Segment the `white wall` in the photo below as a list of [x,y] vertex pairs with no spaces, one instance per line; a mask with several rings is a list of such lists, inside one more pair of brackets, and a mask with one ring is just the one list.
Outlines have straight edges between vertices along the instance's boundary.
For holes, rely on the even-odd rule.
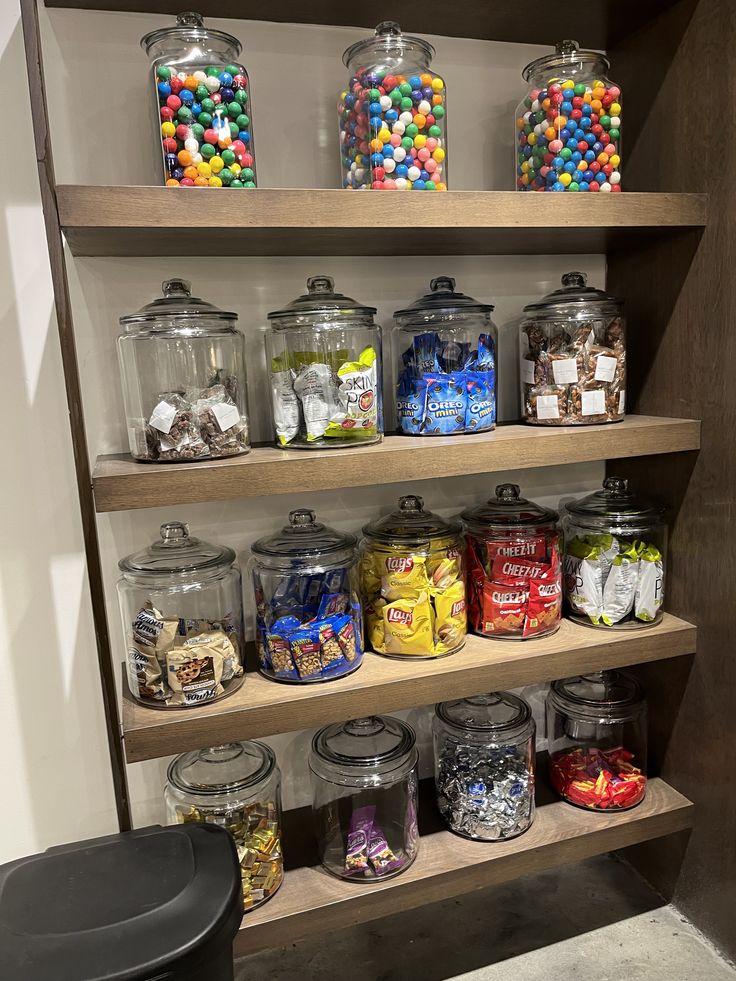
[[[3,783],[14,788],[13,806],[0,809],[0,860],[65,840],[115,830],[65,403],[37,186],[29,152],[27,168],[2,184],[6,232],[2,247],[4,364],[14,420],[6,435],[13,443],[11,480],[3,481],[4,511],[0,643],[0,676],[12,680],[0,688]],[[391,312],[424,292],[432,275],[454,274],[462,291],[497,304],[495,318],[501,332],[501,417],[516,417],[516,319],[524,303],[555,287],[563,270],[586,269],[594,285],[604,285],[603,257],[542,257],[268,258],[70,259],[70,277],[91,455],[126,449],[114,347],[118,317],[155,297],[163,279],[173,274],[189,277],[200,295],[238,313],[247,341],[254,438],[268,438],[262,335],[266,313],[301,293],[307,276],[322,271],[334,276],[340,290],[379,307],[379,320],[388,327]],[[60,182],[144,183],[156,180],[145,57],[137,45],[141,34],[166,20],[155,16],[42,10],[44,49],[57,174]],[[334,101],[345,76],[340,53],[361,31],[224,21],[215,23],[241,37],[252,85],[260,186],[334,186],[337,177]],[[122,660],[122,639],[115,595],[116,559],[153,539],[161,520],[184,517],[198,536],[230,544],[243,555],[258,533],[279,527],[291,507],[308,504],[336,527],[355,530],[410,488],[419,490],[429,507],[448,515],[486,498],[500,480],[517,479],[529,497],[552,504],[563,494],[593,489],[601,481],[601,463],[415,483],[354,490],[162,509],[103,516],[99,520],[106,591],[115,659]],[[450,178],[455,189],[511,187],[513,112],[524,91],[519,71],[541,48],[432,37],[449,92]],[[161,820],[160,796],[165,760],[128,768],[136,819],[140,823]],[[304,800],[303,733],[274,738],[284,770],[287,804]],[[26,84],[16,0],[0,8],[4,74]],[[426,712],[409,714],[426,735]],[[30,121],[18,118],[30,140]]]

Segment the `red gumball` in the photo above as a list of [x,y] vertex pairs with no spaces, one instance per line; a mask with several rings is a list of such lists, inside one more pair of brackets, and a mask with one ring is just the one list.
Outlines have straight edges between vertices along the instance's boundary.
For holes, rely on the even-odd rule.
[[560,91],[555,93],[549,96],[551,105],[556,106],[560,106],[564,100],[564,99]]
[[383,181],[381,180],[374,180],[372,183],[372,189],[382,189],[383,187]]
[[177,152],[178,146],[177,140],[170,137],[166,138],[162,141],[162,145],[165,152],[169,153],[173,153]]
[[217,145],[219,138],[217,131],[211,128],[205,130],[203,137],[205,142],[213,145]]
[[610,134],[604,131],[600,135],[599,139],[601,143],[605,145],[611,142]]
[[242,157],[241,162],[242,167],[249,168],[253,166],[254,160],[253,156],[249,153],[245,152]]
[[436,120],[434,115],[430,113],[426,117],[426,126],[428,127],[435,124]]
[[383,81],[383,86],[388,92],[397,86],[397,79],[391,75],[387,75]]
[[179,124],[176,128],[176,136],[179,140],[183,141],[187,139],[191,135],[191,131],[189,126],[185,124]]
[[547,92],[550,97],[561,93],[561,85],[557,83],[553,83],[549,85]]
[[170,86],[173,94],[178,95],[178,94],[184,86],[184,81],[177,76],[172,76],[169,81]]
[[178,95],[172,94],[167,97],[166,103],[168,107],[175,113],[181,106],[182,102]]
[[606,93],[601,101],[603,106],[607,108],[613,103],[614,99],[610,93]]
[[160,116],[163,121],[169,121],[173,120],[174,115],[174,111],[167,106],[163,106],[160,110]]
[[589,190],[592,192],[599,192],[600,190],[600,185],[595,181],[591,181],[589,185]]
[[216,105],[221,103],[222,101],[222,97],[220,93],[219,92],[215,92],[210,96],[212,100]]
[[613,173],[614,169],[612,165],[608,164],[606,164],[602,167],[602,171],[606,176],[610,176]]
[[247,77],[242,74],[237,74],[233,77],[232,88],[235,90],[243,89],[247,88],[248,82]]
[[582,109],[583,105],[584,105],[584,101],[583,97],[579,96],[575,96],[572,100],[572,105],[574,109]]
[[614,193],[621,192],[621,188],[620,184],[615,184],[611,186],[611,192]]
[[245,154],[247,149],[245,144],[241,140],[237,140],[233,141],[230,147],[239,159]]
[[549,166],[553,161],[554,159],[554,154],[548,152],[544,156],[544,161],[545,165]]
[[382,181],[385,177],[385,169],[381,166],[373,168],[373,176],[375,181]]
[[591,128],[591,132],[598,137],[603,133],[603,127],[599,124],[594,124]]
[[601,165],[598,161],[594,161],[589,164],[589,169],[593,174],[597,174],[601,169]]
[[194,182],[193,179],[186,177],[182,177],[180,181],[180,186],[194,186]]
[[581,119],[583,115],[581,109],[573,109],[570,115],[572,119],[576,120],[576,121]]
[[577,145],[577,150],[584,154],[589,148],[588,143],[584,140],[580,140]]
[[547,118],[552,121],[559,117],[560,113],[558,109],[550,108],[547,112]]

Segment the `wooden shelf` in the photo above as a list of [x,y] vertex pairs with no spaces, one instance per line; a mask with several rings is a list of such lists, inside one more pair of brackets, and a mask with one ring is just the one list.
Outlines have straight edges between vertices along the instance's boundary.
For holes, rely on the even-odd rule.
[[537,794],[537,814],[531,829],[515,840],[493,843],[468,841],[443,829],[432,800],[431,786],[420,796],[420,851],[412,867],[398,877],[381,884],[348,883],[332,877],[315,863],[317,856],[307,854],[291,859],[288,847],[293,829],[296,836],[311,824],[309,812],[297,811],[284,816],[287,873],[281,889],[267,904],[245,916],[235,943],[236,956],[287,945],[321,932],[330,932],[448,898],[477,889],[691,828],[694,808],[690,801],[657,777],[649,781],[645,800],[632,810],[621,813],[590,813],[553,798],[541,782]]
[[696,627],[667,613],[659,625],[638,631],[601,631],[565,620],[554,636],[520,643],[496,641],[472,635],[463,650],[450,657],[437,660],[393,660],[368,652],[360,669],[350,676],[323,684],[295,685],[274,682],[253,671],[241,689],[223,701],[194,709],[155,709],[139,704],[126,692],[123,703],[123,727],[126,758],[131,763],[187,751],[199,747],[305,729],[376,712],[389,712],[495,689],[517,688],[532,683],[541,683],[595,669],[613,668],[691,654],[695,651]]
[[[460,3],[433,8],[430,23],[412,0],[393,0],[389,16],[399,21],[405,31],[425,34],[430,27],[433,34],[532,43],[553,44],[561,38],[559,11],[552,5],[540,5],[530,9],[514,0],[464,0]],[[313,0],[308,4],[295,0],[282,0],[277,4],[264,0],[253,0],[245,6],[238,0],[198,0],[197,9],[205,16],[273,21],[284,23],[306,23],[374,28],[380,17],[373,8],[365,5],[348,6],[335,0]],[[632,33],[672,4],[673,0],[598,0],[594,11],[575,25],[575,37],[584,47],[605,48],[621,37]],[[47,7],[141,12],[174,15],[180,12],[181,0],[45,0]]]
[[673,230],[705,226],[707,195],[692,193],[624,193],[617,195],[522,194],[517,192],[456,191],[433,195],[431,221],[427,221],[427,198],[413,194],[384,195],[333,190],[269,190],[200,192],[187,188],[61,185],[57,189],[60,222],[71,251],[77,256],[299,255],[340,255],[433,254],[581,254],[613,251],[646,237],[672,236]]
[[573,428],[534,427],[519,424],[502,425],[494,432],[471,436],[423,437],[389,436],[380,444],[345,450],[280,450],[271,446],[255,448],[242,457],[182,464],[140,464],[126,454],[99,456],[92,476],[96,511],[105,512],[293,493],[382,484],[482,473],[697,450],[700,442],[700,422],[662,417],[629,416],[621,423]]

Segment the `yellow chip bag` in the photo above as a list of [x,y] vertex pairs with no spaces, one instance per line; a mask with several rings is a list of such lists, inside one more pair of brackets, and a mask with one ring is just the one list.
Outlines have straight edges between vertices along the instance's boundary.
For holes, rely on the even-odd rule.
[[379,562],[379,557],[374,553],[370,551],[366,551],[361,557],[359,571],[363,595],[370,597],[380,595],[381,585],[381,572],[378,568]]
[[434,653],[433,624],[433,612],[427,591],[422,591],[417,598],[403,598],[387,604],[383,609],[385,636],[385,653],[408,655],[428,656]]
[[383,610],[387,604],[382,598],[378,598],[365,606],[367,638],[369,646],[375,651],[380,652],[384,652],[385,648],[385,636]]
[[416,590],[426,590],[429,584],[427,574],[425,557],[417,554],[403,555],[386,554],[380,556],[381,570],[382,592],[384,596],[389,589],[406,588]]
[[436,613],[435,632],[437,651],[442,653],[453,649],[461,644],[467,632],[467,620],[465,590],[465,584],[461,579],[442,592],[435,595],[434,600]]
[[457,582],[461,575],[460,554],[456,549],[451,549],[444,555],[440,555],[429,559],[427,569],[430,586],[433,592],[444,590]]

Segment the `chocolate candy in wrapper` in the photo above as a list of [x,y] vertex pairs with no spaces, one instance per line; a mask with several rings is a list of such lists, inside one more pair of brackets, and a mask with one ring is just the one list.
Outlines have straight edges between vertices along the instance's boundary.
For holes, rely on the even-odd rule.
[[376,807],[371,805],[355,809],[352,814],[348,833],[345,863],[345,870],[350,873],[364,872],[369,867],[368,854],[368,847],[373,826]]
[[614,559],[603,589],[602,620],[608,627],[626,618],[633,608],[637,589],[640,562],[636,548],[632,543],[627,550],[620,553]]
[[293,632],[289,638],[289,644],[293,661],[300,678],[312,678],[321,674],[322,667],[321,648],[319,632],[319,628],[311,627],[305,627]]
[[434,644],[433,613],[428,594],[424,590],[415,598],[398,599],[387,603],[383,610],[385,638],[385,652],[393,654],[427,656],[432,653]]
[[650,622],[655,620],[662,606],[664,594],[664,570],[661,552],[653,545],[648,545],[640,552],[639,573],[635,595],[635,617],[641,621]]
[[400,868],[404,864],[402,860],[396,856],[390,848],[384,833],[374,819],[369,839],[367,855],[370,865],[377,876],[385,875]]

